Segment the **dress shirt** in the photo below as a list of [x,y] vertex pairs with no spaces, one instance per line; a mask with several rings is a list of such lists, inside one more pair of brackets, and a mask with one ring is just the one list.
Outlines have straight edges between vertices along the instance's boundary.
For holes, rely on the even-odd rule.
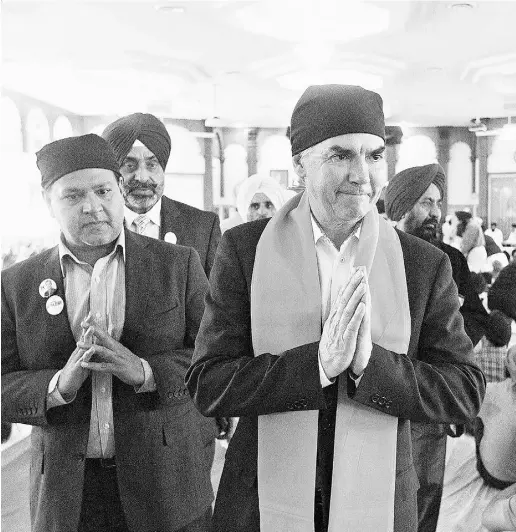
[[[96,324],[105,329],[111,337],[118,341],[122,333],[125,315],[125,235],[122,231],[112,252],[98,260],[93,267],[85,262],[78,260],[61,240],[59,244],[59,254],[64,283],[66,305],[69,323],[75,340],[79,341],[83,331],[80,323],[90,312]],[[114,456],[114,439],[112,397],[112,375],[92,371],[92,402],[89,437],[86,456],[90,458],[110,457]],[[61,395],[57,387],[60,369],[48,384],[47,409],[66,404],[74,400],[75,396],[68,402]],[[137,393],[155,390],[156,386],[151,368],[147,361],[141,359],[145,377],[143,385],[135,390]]]
[[[161,216],[161,207],[162,201],[161,197],[154,206],[149,211],[145,213],[149,218],[149,222],[145,228],[143,235],[153,238],[159,239]],[[132,232],[137,232],[137,230],[134,221],[139,214],[126,207],[124,207],[125,218],[127,226]]]
[[[356,255],[361,228],[360,223],[355,230],[342,244],[338,250],[328,236],[324,234],[312,214],[311,219],[317,259],[322,301],[322,325],[323,327],[329,315],[332,305],[342,286],[346,284],[350,277]],[[334,382],[328,379],[323,368],[319,356],[319,368],[321,384],[324,388]],[[361,379],[361,375],[358,379],[353,379],[357,387]]]

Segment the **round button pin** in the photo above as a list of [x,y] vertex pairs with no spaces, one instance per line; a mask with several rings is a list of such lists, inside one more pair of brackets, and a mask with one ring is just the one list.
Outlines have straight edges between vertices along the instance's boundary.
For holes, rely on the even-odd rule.
[[41,282],[39,286],[39,291],[40,295],[44,298],[48,298],[54,294],[57,290],[57,286],[54,280],[48,278]]
[[64,305],[63,299],[60,296],[54,295],[47,300],[46,305],[47,312],[52,315],[57,315],[63,311]]

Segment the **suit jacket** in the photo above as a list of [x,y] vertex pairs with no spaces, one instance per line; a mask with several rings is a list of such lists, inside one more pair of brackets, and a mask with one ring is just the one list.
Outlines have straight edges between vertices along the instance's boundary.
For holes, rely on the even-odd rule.
[[197,209],[186,204],[171,199],[162,195],[161,216],[160,239],[163,240],[167,232],[173,232],[177,238],[177,244],[194,248],[198,253],[201,259],[201,263],[208,278],[212,267],[217,247],[220,241],[221,235],[220,224],[218,216],[214,213]]
[[[120,342],[135,354],[146,359],[152,368],[157,387],[157,391],[137,394],[132,387],[113,377],[113,407],[115,448],[120,496],[130,529],[139,532],[174,530],[186,525],[206,510],[213,498],[210,480],[210,468],[216,430],[215,421],[202,418],[193,405],[184,383],[184,377],[192,356],[194,341],[203,311],[207,281],[196,252],[189,248],[169,244],[126,231],[126,315]],[[2,414],[6,420],[33,425],[31,440],[31,517],[34,532],[76,532],[79,521],[91,406],[91,376],[86,380],[74,401],[67,405],[46,409],[47,388],[52,376],[65,365],[76,344],[69,325],[66,308],[58,315],[49,315],[37,288],[48,277],[57,283],[57,294],[65,299],[57,246],[2,272]]]
[[[267,220],[243,224],[224,233],[214,264],[205,311],[197,339],[192,365],[187,373],[187,385],[197,407],[206,416],[239,416],[240,420],[229,446],[215,506],[213,530],[223,532],[256,532],[260,529],[257,487],[257,419],[259,415],[292,410],[319,410],[318,481],[327,514],[331,481],[336,394],[336,384],[322,390],[318,366],[318,342],[295,347],[279,355],[265,354],[254,358],[251,336],[250,305],[250,287],[257,243],[266,224]],[[409,532],[417,529],[416,495],[418,484],[411,453],[410,420],[440,423],[460,423],[475,417],[486,389],[483,374],[473,361],[472,344],[464,332],[456,286],[452,279],[449,260],[439,249],[410,235],[399,233],[406,271],[412,330],[408,354],[397,354],[374,345],[369,364],[357,388],[349,394],[353,399],[370,407],[398,417],[394,531]]]

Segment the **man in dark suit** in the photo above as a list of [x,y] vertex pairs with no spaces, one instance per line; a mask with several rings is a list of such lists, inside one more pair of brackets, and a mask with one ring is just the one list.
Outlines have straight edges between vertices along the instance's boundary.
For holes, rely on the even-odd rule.
[[165,125],[152,114],[134,113],[118,120],[107,126],[102,135],[112,147],[117,159],[122,177],[122,189],[126,206],[125,213],[127,228],[140,234],[194,248],[199,254],[205,273],[209,277],[215,254],[221,235],[219,219],[215,213],[200,210],[183,203],[171,199],[163,195],[166,167],[171,151],[171,140]]
[[[445,172],[438,163],[421,166],[408,168],[398,173],[390,180],[385,192],[385,205],[388,218],[395,222],[398,229],[427,241],[443,251],[450,260],[453,278],[457,286],[461,306],[460,311],[464,320],[465,330],[475,346],[485,334],[490,332],[490,319],[472,284],[470,271],[464,255],[457,249],[444,243],[437,238],[437,229],[441,219],[441,207],[445,184]],[[432,532],[436,530],[442,494],[445,463],[447,434],[456,435],[447,425],[423,423],[412,423],[412,433],[414,462],[420,484],[418,492],[418,532]],[[460,428],[458,435],[463,432]]]
[[214,427],[198,414],[183,384],[203,310],[208,283],[196,251],[134,234],[123,228],[123,203],[116,160],[109,145],[97,134],[58,140],[42,148],[36,157],[42,176],[43,197],[61,229],[60,245],[2,271],[2,414],[6,420],[33,425],[31,440],[31,519],[34,532],[118,531],[123,532],[208,531],[213,495],[210,479],[210,457],[213,451]]
[[457,291],[447,256],[426,242],[394,230],[376,211],[375,204],[386,181],[384,120],[380,95],[352,86],[330,85],[307,88],[294,110],[290,126],[294,168],[306,185],[306,191],[289,201],[270,221],[251,222],[226,231],[217,253],[192,365],[187,374],[187,386],[198,408],[206,416],[240,416],[240,422],[229,445],[214,512],[213,530],[223,532],[360,530],[364,532],[409,532],[417,530],[417,480],[411,453],[410,420],[457,424],[476,416],[485,390],[484,376],[473,361],[472,343],[464,332]]

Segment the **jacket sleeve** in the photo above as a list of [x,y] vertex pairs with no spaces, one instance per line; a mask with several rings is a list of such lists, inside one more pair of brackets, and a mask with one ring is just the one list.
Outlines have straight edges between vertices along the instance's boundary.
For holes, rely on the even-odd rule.
[[214,262],[216,253],[221,237],[221,233],[220,222],[218,216],[214,215],[210,233],[205,267],[206,276],[210,279],[210,275]]
[[471,342],[463,330],[456,286],[452,278],[449,258],[443,255],[434,277],[432,289],[424,314],[415,358],[388,351],[374,344],[370,362],[352,399],[371,407],[398,417],[417,421],[439,423],[463,423],[477,416],[485,391],[485,379],[481,371],[474,362]]
[[60,369],[22,370],[17,344],[16,322],[12,306],[6,293],[4,279],[2,275],[1,300],[1,339],[2,407],[2,420],[14,423],[21,423],[33,425],[44,425],[48,423],[47,417],[46,404],[48,385],[53,376]]
[[248,287],[245,273],[230,232],[226,232],[223,236],[216,256],[210,280],[210,290],[206,298],[206,306],[197,340],[192,364],[187,373],[186,380],[189,391],[198,409],[206,416],[239,416],[267,414],[295,409],[317,409],[326,407],[319,378],[318,361],[318,343],[304,345],[277,355],[265,354],[254,357],[251,336],[250,307]]

